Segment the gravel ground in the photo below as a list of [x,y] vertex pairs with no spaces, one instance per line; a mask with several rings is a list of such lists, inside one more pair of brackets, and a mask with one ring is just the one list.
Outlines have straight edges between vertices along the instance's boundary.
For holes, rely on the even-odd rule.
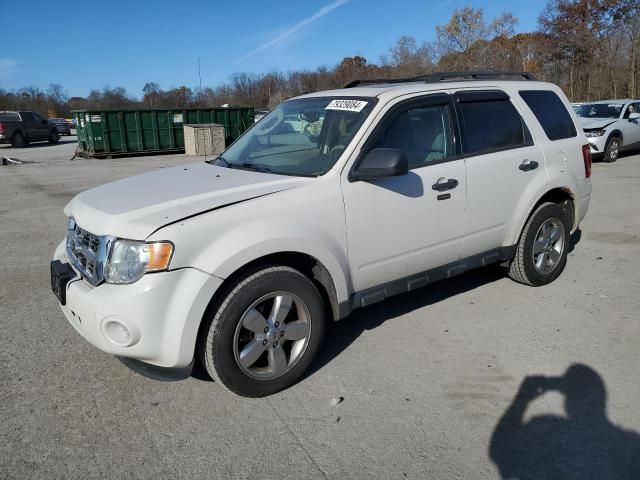
[[495,269],[483,269],[361,310],[330,328],[323,351],[307,377],[289,390],[265,399],[244,399],[228,393],[211,381],[193,377],[181,382],[163,383],[143,378],[84,341],[66,321],[49,289],[49,259],[66,230],[62,206],[83,189],[136,173],[195,161],[183,155],[103,160],[69,160],[75,148],[72,136],[67,144],[34,146],[21,150],[0,146],[0,154],[31,162],[20,166],[0,166],[0,419],[0,478],[271,478],[292,479],[333,478],[472,478],[637,478],[640,474],[640,399],[640,320],[640,155],[627,155],[613,164],[594,164],[592,204],[563,276],[547,287],[529,288],[512,282]]

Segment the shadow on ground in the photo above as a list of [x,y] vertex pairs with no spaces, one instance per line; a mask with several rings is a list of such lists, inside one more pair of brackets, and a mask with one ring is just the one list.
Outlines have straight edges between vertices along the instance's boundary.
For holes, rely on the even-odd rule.
[[308,376],[313,374],[329,363],[346,349],[365,331],[374,329],[389,321],[393,321],[402,316],[413,311],[439,302],[454,296],[467,292],[484,285],[504,278],[505,273],[503,269],[496,265],[471,271],[448,280],[441,281],[415,291],[398,295],[371,306],[356,310],[347,318],[328,325],[326,336],[331,341],[326,341],[306,374]]
[[[640,435],[612,424],[606,414],[606,390],[604,382],[598,373],[586,365],[574,364],[560,377],[531,376],[525,377],[513,401],[495,427],[489,446],[489,457],[496,465],[503,479],[515,479],[522,480],[587,479],[628,480],[640,478]],[[564,395],[565,416],[549,415],[536,416],[525,422],[525,412],[532,401],[549,391],[556,391]]]

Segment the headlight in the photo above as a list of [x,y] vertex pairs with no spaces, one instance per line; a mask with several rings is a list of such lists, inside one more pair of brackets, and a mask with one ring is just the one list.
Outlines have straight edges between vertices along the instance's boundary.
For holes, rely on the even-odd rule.
[[140,279],[145,273],[164,270],[168,268],[173,251],[173,245],[168,242],[159,242],[149,243],[127,240],[115,240],[112,246],[110,254],[105,267],[105,279],[107,283],[118,284],[128,284],[133,283]]
[[600,137],[604,135],[605,134],[605,130],[596,130],[592,131],[589,131],[585,132],[585,136],[590,138],[595,137]]

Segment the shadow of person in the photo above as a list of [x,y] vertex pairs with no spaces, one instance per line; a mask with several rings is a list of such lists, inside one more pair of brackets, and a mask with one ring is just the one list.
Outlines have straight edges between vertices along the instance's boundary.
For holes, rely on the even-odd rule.
[[[596,371],[585,365],[575,363],[560,377],[531,376],[524,379],[515,398],[498,423],[491,438],[489,456],[498,468],[503,479],[536,480],[602,479],[613,480],[640,478],[640,435],[613,425],[606,417],[606,390],[603,380]],[[536,416],[525,423],[524,414],[531,401],[549,391],[556,391],[564,395],[565,417],[550,415]]]

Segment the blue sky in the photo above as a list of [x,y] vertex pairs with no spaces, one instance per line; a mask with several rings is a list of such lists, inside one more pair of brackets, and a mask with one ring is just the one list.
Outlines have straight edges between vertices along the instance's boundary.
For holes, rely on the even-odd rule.
[[24,0],[0,9],[0,29],[4,41],[0,45],[0,87],[8,89],[31,85],[46,88],[49,83],[61,83],[70,95],[87,95],[90,89],[107,85],[125,87],[130,94],[140,96],[144,82],[155,81],[165,88],[183,85],[198,86],[197,57],[201,58],[202,86],[214,86],[227,80],[232,72],[241,71],[255,73],[334,65],[344,57],[358,54],[375,63],[401,35],[411,35],[420,41],[434,39],[436,25],[446,23],[455,9],[468,5],[484,8],[486,18],[490,19],[506,10],[511,10],[519,19],[518,31],[529,31],[535,28],[537,17],[547,0],[514,1],[440,0],[269,0],[256,1],[198,0],[183,1],[151,0],[63,2]]

